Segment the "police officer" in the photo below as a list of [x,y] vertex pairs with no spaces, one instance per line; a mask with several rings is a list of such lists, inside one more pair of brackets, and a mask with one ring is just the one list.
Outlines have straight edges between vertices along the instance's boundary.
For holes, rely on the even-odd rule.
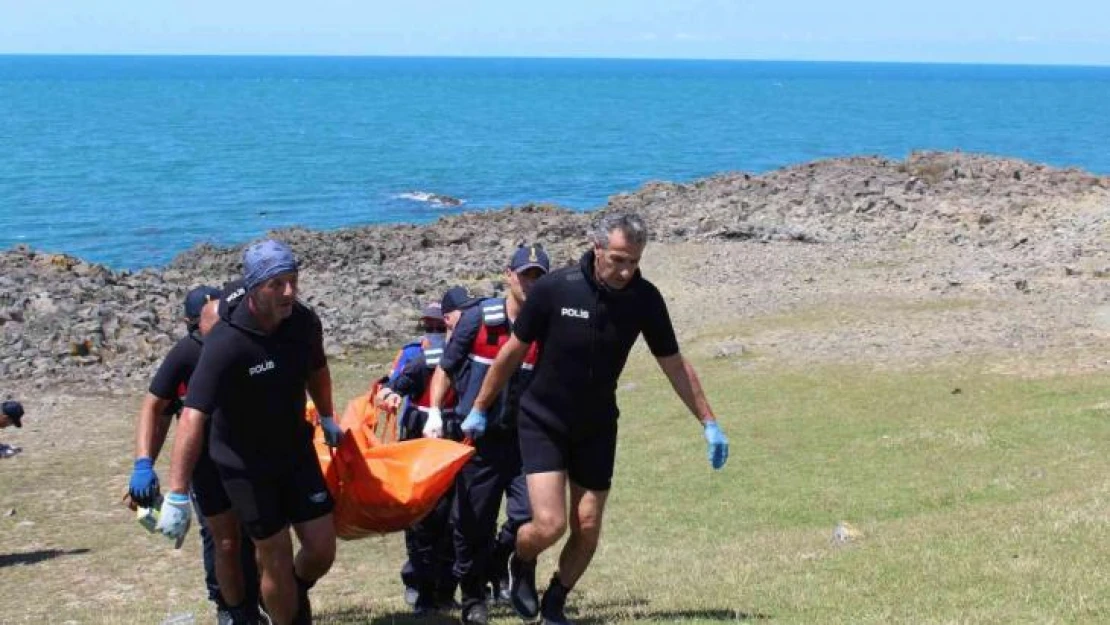
[[[229,293],[221,309],[221,319],[208,337],[189,386],[171,464],[170,492],[164,500],[157,529],[176,539],[187,532],[190,516],[185,493],[200,451],[205,419],[212,415],[210,452],[230,501],[229,509],[207,518],[218,544],[238,548],[240,521],[254,541],[262,576],[262,594],[267,611],[276,625],[304,625],[312,622],[308,591],[329,569],[334,559],[336,537],[331,513],[334,505],[325,483],[312,442],[312,428],[305,419],[306,389],[316,405],[327,444],[337,446],[343,434],[334,420],[331,383],[318,316],[298,301],[298,264],[292,251],[283,243],[267,240],[247,246],[243,259],[243,295]],[[289,526],[296,532],[301,548],[294,558]]]
[[[171,417],[179,415],[185,390],[199,359],[204,337],[218,321],[219,289],[206,285],[190,290],[185,299],[185,318],[188,334],[177,342],[164,359],[151,382],[137,421],[134,466],[129,485],[129,496],[134,504],[148,508],[154,506],[160,497],[158,476],[153,468],[165,440]],[[258,576],[253,543],[244,539],[237,555],[216,550],[210,531],[204,521],[206,515],[227,509],[229,504],[215,467],[207,455],[208,432],[206,427],[201,453],[192,476],[192,498],[200,523],[206,584],[209,598],[217,607],[217,624],[224,625],[259,619],[258,596]],[[243,569],[242,586],[221,591],[216,575],[217,566]],[[239,615],[228,610],[229,606],[244,606]]]
[[[519,397],[530,378],[537,351],[534,347],[529,356],[523,358],[506,387],[487,408],[481,419],[463,420],[462,431],[475,443],[476,453],[459,473],[453,518],[456,550],[455,574],[459,580],[462,596],[462,622],[467,625],[488,623],[487,585],[493,565],[494,535],[502,497],[508,495],[507,513],[513,530],[531,518],[516,432]],[[450,377],[459,396],[457,411],[462,414],[470,410],[490,366],[505,343],[533,284],[550,269],[549,257],[538,244],[519,247],[512,255],[505,273],[509,296],[504,299],[487,299],[463,312],[439,366]],[[443,394],[441,378],[433,379],[432,404],[438,408]],[[425,434],[434,435],[433,429],[426,425]],[[428,421],[434,426],[433,412]]]
[[[441,498],[431,512],[404,532],[408,559],[402,570],[402,579],[406,585],[406,597],[410,588],[416,593],[411,602],[418,617],[440,609],[451,609],[454,605],[455,581],[453,575],[454,549],[450,518],[454,497],[453,488]],[[431,403],[431,378],[442,357],[444,348],[459,315],[451,315],[445,320],[438,302],[423,309],[422,320],[426,333],[419,343],[419,351],[405,362],[401,370],[383,380],[376,399],[385,407],[403,410],[400,420],[400,440],[410,440],[422,437]],[[443,435],[457,441],[462,441],[461,420],[454,411],[455,397],[450,392],[441,414]],[[442,327],[446,332],[434,332]]]
[[[543,343],[536,374],[520,402],[519,437],[534,520],[520,528],[511,562],[513,607],[528,620],[540,614],[548,625],[567,624],[564,609],[566,598],[587,567],[598,544],[604,508],[611,483],[617,439],[616,386],[632,346],[641,334],[679,397],[702,425],[711,466],[719,470],[727,459],[728,445],[691,365],[681,355],[664,300],[656,287],[641,276],[638,267],[649,235],[641,218],[633,214],[610,213],[602,218],[593,234],[593,246],[577,265],[551,273],[536,284],[513,328],[513,335],[498,356],[466,420],[485,419],[498,394],[535,342]],[[568,526],[568,485],[571,534],[560,555],[559,564],[541,602],[535,588],[535,558],[559,540]]]

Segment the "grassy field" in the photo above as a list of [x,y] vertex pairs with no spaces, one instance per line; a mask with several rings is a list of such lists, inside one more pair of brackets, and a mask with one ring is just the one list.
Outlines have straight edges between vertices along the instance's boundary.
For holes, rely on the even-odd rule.
[[[895,373],[852,367],[787,370],[768,362],[701,360],[697,364],[732,445],[729,465],[717,474],[708,469],[703,438],[653,364],[638,352],[623,379],[619,462],[602,544],[593,565],[572,597],[572,616],[580,623],[716,623],[736,620],[781,623],[1110,623],[1110,551],[1105,548],[1110,518],[1110,424],[1110,378],[1093,376],[1026,379],[989,373],[991,364]],[[198,543],[195,533],[181,552],[142,530],[118,503],[129,474],[133,417],[140,399],[61,397],[51,419],[30,417],[17,442],[27,451],[0,464],[0,623],[161,623],[177,615],[180,622],[211,623],[212,610],[204,601]],[[335,568],[313,591],[319,624],[418,623],[407,615],[397,571],[404,557],[399,535],[342,543]],[[344,401],[361,388],[372,372],[337,365],[338,397]],[[852,528],[850,541],[833,541],[834,528],[843,521]],[[546,554],[538,575],[545,581],[555,560]],[[500,608],[494,620],[511,624],[519,619]]]

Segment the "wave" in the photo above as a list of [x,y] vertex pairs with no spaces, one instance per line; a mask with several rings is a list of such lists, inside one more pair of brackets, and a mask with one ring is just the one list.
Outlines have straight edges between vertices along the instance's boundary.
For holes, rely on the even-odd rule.
[[466,200],[436,193],[421,191],[413,191],[392,196],[396,199],[402,199],[430,204],[434,206],[443,207],[457,207],[465,204]]

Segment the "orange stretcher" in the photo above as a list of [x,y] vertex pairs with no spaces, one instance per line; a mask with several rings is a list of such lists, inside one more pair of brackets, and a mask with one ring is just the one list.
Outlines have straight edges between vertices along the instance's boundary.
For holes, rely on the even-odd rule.
[[348,540],[403,530],[424,517],[452,485],[456,475],[474,452],[471,446],[445,439],[419,439],[397,442],[397,411],[378,408],[373,400],[377,389],[373,389],[349,402],[340,424],[346,433],[340,445],[333,450],[326,445],[315,408],[310,403],[305,417],[316,426],[313,444],[330,491],[336,503],[334,517],[338,537]]

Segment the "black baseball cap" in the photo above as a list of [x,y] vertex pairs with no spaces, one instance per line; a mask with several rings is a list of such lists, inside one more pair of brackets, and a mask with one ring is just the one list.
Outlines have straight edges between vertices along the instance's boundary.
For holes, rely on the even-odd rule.
[[188,319],[195,319],[200,317],[204,305],[213,300],[218,300],[221,295],[221,290],[211,286],[204,285],[192,289],[186,296],[184,306],[185,317]]
[[24,415],[24,410],[22,405],[19,401],[9,400],[3,402],[2,409],[4,415],[18,428],[22,428],[22,418]]
[[441,314],[446,315],[455,311],[464,309],[477,303],[481,299],[473,296],[467,288],[462,286],[457,286],[451,288],[444,293],[441,302]]

